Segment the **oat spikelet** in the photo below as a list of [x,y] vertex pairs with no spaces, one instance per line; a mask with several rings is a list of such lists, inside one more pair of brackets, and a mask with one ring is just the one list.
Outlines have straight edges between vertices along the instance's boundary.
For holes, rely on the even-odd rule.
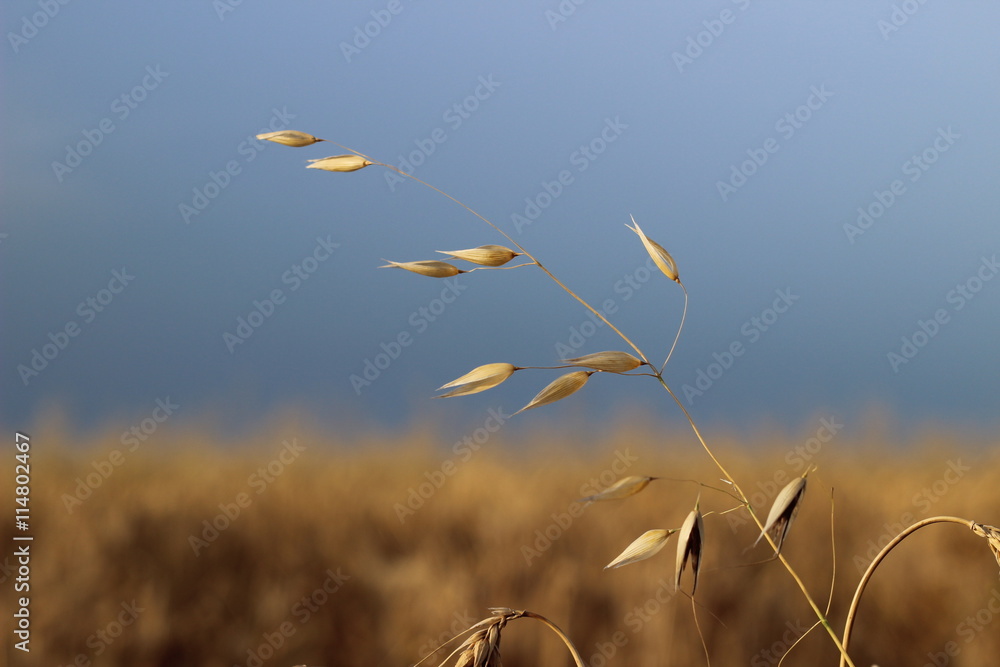
[[453,387],[457,388],[437,398],[443,398],[474,394],[493,388],[506,380],[518,369],[509,363],[493,363],[481,366],[439,388],[439,390]]
[[461,273],[468,273],[448,263],[434,260],[429,260],[409,262],[396,262],[389,260],[383,260],[389,263],[378,268],[398,268],[413,272],[421,275],[438,278],[452,277]]
[[560,400],[567,397],[582,388],[594,371],[576,371],[564,375],[555,380],[538,393],[528,404],[519,410],[515,414]]
[[319,142],[326,141],[307,133],[291,130],[282,130],[284,131],[270,132],[256,135],[256,139],[261,140],[266,140],[292,147],[304,147]]
[[500,646],[501,632],[508,620],[507,614],[498,614],[492,618],[486,627],[471,634],[460,647],[461,651],[455,663],[455,667],[502,667],[500,656]]
[[647,559],[661,551],[670,536],[678,530],[674,529],[666,530],[662,529],[654,529],[646,532],[630,544],[630,545],[603,569],[613,569]]
[[702,516],[697,504],[695,509],[691,511],[685,520],[680,531],[675,569],[675,590],[679,590],[682,575],[686,565],[690,562],[693,575],[691,593],[693,597],[697,586],[702,559],[704,530]]
[[617,373],[622,373],[633,370],[644,364],[641,360],[628,353],[619,351],[604,351],[575,358],[562,360],[564,363],[591,368],[602,371]]
[[775,499],[761,533],[751,548],[756,546],[769,531],[776,546],[775,555],[779,554],[783,544],[788,534],[791,524],[797,513],[806,489],[806,475],[809,471],[808,469],[804,475],[791,481],[779,493]]
[[990,548],[1000,566],[1000,529],[991,525],[974,523],[972,529],[975,534],[986,539]]
[[599,493],[583,498],[579,499],[579,502],[591,502],[626,498],[639,492],[646,488],[650,482],[659,478],[647,476],[628,476],[621,479]]
[[668,252],[660,245],[646,236],[639,226],[634,217],[630,216],[635,227],[628,227],[639,236],[648,253],[662,273],[675,282],[680,282],[676,263]]
[[347,154],[317,159],[309,160],[310,163],[307,168],[319,169],[334,172],[352,172],[373,164],[374,163],[358,155]]
[[475,248],[463,250],[449,251],[435,251],[437,252],[451,256],[451,258],[464,260],[481,265],[494,267],[503,265],[521,254],[503,246],[497,245],[486,245]]

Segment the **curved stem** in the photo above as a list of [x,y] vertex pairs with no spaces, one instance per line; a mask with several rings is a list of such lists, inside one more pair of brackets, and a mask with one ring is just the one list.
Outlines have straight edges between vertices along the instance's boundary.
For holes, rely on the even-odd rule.
[[663,364],[660,368],[660,373],[662,374],[675,349],[685,322],[688,305],[688,293],[683,283],[678,280],[677,282],[682,288],[684,295],[684,301],[681,320],[673,342],[670,348]]
[[643,362],[651,366],[650,362],[639,347],[601,313],[574,292],[554,275],[535,257],[503,230],[481,214],[451,195],[428,183],[391,165],[380,162],[366,155],[342,145],[330,142],[365,158],[377,165],[385,167],[421,184],[431,189],[454,202],[487,224],[514,245],[523,255],[529,259],[553,281],[568,294],[596,316],[613,331],[637,353]]
[[[857,588],[849,610],[843,635],[843,643],[845,648],[847,647],[861,597],[875,570],[891,550],[911,534],[925,526],[937,523],[956,523],[974,529],[975,522],[969,520],[951,516],[937,516],[918,521],[904,530],[885,546],[870,564],[861,579]],[[844,666],[843,657],[839,665]]]

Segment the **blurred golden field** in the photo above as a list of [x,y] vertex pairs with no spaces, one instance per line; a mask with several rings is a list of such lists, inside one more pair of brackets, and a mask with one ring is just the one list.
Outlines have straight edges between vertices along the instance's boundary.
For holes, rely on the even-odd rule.
[[[7,664],[162,666],[412,665],[442,639],[486,616],[491,605],[528,609],[549,617],[569,634],[591,667],[706,664],[688,598],[672,592],[676,537],[653,559],[608,572],[601,569],[636,537],[650,528],[677,528],[700,494],[706,532],[706,554],[697,593],[697,617],[715,665],[771,665],[813,622],[812,611],[778,562],[747,565],[767,558],[766,545],[744,554],[757,533],[744,513],[716,514],[733,506],[730,498],[688,482],[659,480],[632,498],[580,507],[573,501],[625,475],[652,475],[722,484],[688,429],[658,433],[633,421],[601,433],[485,431],[446,441],[430,427],[399,435],[344,438],[287,417],[239,441],[225,440],[208,428],[170,425],[130,452],[116,427],[81,439],[54,425],[32,430],[31,656],[15,651],[12,618],[6,613],[2,643]],[[1000,525],[1000,457],[993,440],[961,434],[927,432],[907,443],[893,443],[876,429],[854,439],[840,433],[820,441],[820,419],[802,434],[709,435],[717,453],[765,515],[778,488],[813,462],[818,465],[784,551],[817,599],[825,603],[831,582],[831,506],[835,521],[836,587],[830,616],[839,633],[860,569],[908,521],[945,513]],[[866,593],[851,648],[857,665],[996,665],[1000,649],[1000,568],[984,541],[956,524],[925,527],[889,556]],[[539,624],[519,619],[505,628],[502,646],[505,665],[569,665],[571,660],[559,641]],[[836,665],[837,654],[826,634],[817,629],[790,654],[783,665]],[[12,599],[15,572],[7,546],[3,571],[5,599]],[[2,522],[4,544],[12,545],[13,511]],[[14,498],[12,473],[0,480],[2,498]]]

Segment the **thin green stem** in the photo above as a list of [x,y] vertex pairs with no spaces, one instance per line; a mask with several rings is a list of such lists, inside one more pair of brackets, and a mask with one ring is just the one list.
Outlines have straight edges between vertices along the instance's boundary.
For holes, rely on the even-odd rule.
[[681,320],[673,341],[663,364],[660,368],[660,373],[662,374],[675,349],[685,322],[688,305],[688,293],[686,288],[680,280],[676,281],[682,288],[684,295],[684,301]]
[[[875,570],[890,551],[910,535],[923,527],[936,523],[955,523],[974,530],[975,522],[969,520],[951,516],[935,516],[918,521],[905,529],[884,547],[870,564],[861,579],[855,592],[847,617],[843,637],[843,644],[846,649],[849,642],[860,599]],[[844,663],[843,658],[847,653],[843,653],[840,665],[843,667]]]

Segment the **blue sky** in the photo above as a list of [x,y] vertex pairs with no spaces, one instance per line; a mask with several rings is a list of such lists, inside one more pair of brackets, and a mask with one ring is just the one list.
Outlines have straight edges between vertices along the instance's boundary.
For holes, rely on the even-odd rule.
[[[496,390],[446,403],[428,400],[436,387],[481,364],[551,365],[567,350],[580,354],[623,346],[536,270],[478,272],[445,281],[377,268],[383,260],[435,259],[435,252],[505,241],[480,221],[434,192],[376,166],[344,175],[304,169],[307,160],[342,152],[329,144],[292,148],[255,142],[252,135],[271,129],[303,130],[408,169],[494,220],[593,305],[608,304],[610,318],[653,358],[663,359],[684,303],[679,287],[647,268],[648,257],[627,224],[630,214],[675,257],[691,297],[687,324],[666,376],[698,421],[738,429],[770,422],[796,427],[828,414],[854,426],[876,407],[908,426],[930,421],[988,431],[998,425],[1000,299],[998,202],[1000,9],[995,3],[839,2],[577,3],[466,2],[260,3],[223,1],[173,4],[18,2],[4,3],[3,98],[1,420],[17,426],[58,405],[80,426],[145,418],[166,398],[184,415],[246,426],[290,406],[337,426],[397,428],[428,417],[477,424],[494,408],[512,413],[557,375],[521,372]],[[678,411],[649,378],[597,377],[570,400],[519,416],[526,424],[583,417],[601,423],[628,409],[676,419]],[[258,323],[239,344],[227,343],[242,319]]]

